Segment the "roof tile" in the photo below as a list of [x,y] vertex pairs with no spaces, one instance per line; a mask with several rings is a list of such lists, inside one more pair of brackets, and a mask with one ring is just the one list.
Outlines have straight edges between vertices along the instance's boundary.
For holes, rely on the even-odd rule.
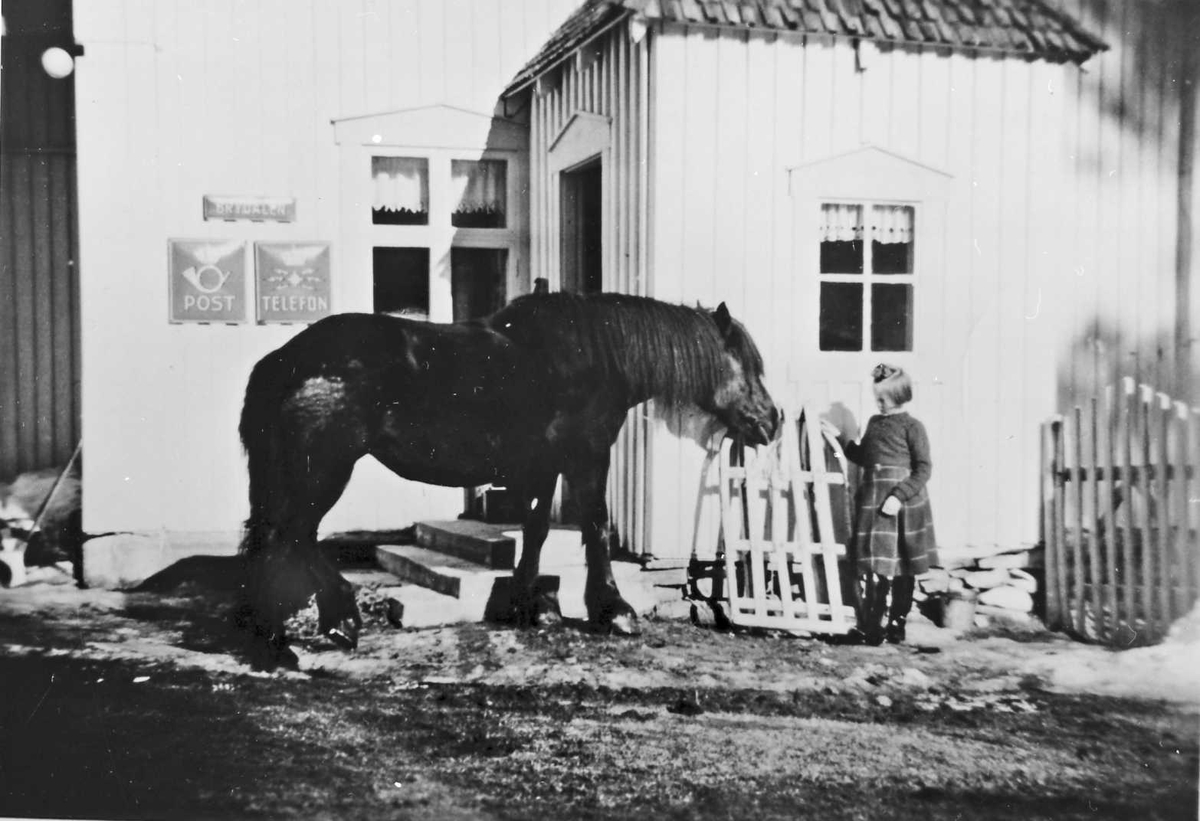
[[680,0],[684,20],[692,22],[704,22],[705,18],[705,14],[700,4],[695,0]]
[[984,48],[1055,61],[1082,61],[1109,47],[1068,15],[1056,10],[1055,0],[588,0],[552,35],[540,51],[515,77],[504,94],[513,94],[566,59],[582,44],[619,20],[635,13],[651,21],[709,24],[733,29],[762,28],[860,37],[967,48]]
[[838,33],[842,32],[842,27],[838,15],[831,7],[833,0],[809,0],[809,5],[820,14],[826,32],[831,33]]
[[853,0],[829,0],[830,4],[836,6],[843,25],[846,30],[854,34],[863,34],[863,26],[861,17],[855,13],[851,4]]
[[888,15],[879,17],[886,35],[889,39],[898,40],[904,39],[904,33],[900,26],[893,17]]
[[786,14],[795,14],[787,4],[768,4],[761,11],[763,18],[761,24],[767,28],[786,29],[794,27],[784,16]]
[[803,14],[803,26],[804,30],[810,33],[825,33],[824,19],[820,14],[814,11],[805,11]]

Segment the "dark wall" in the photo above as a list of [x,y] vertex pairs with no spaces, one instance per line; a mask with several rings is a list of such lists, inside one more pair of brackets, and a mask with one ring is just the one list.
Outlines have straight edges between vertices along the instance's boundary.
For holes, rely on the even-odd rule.
[[0,482],[26,470],[65,464],[79,438],[79,319],[74,74],[54,80],[42,68],[41,55],[53,45],[75,53],[70,0],[5,0],[0,7],[6,25],[0,57]]

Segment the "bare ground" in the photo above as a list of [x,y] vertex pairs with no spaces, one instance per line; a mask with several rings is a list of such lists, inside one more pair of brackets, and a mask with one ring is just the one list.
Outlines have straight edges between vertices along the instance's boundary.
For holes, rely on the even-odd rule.
[[312,634],[310,612],[294,620],[302,671],[265,675],[250,671],[239,655],[239,638],[228,629],[228,593],[191,585],[166,594],[82,591],[46,570],[32,585],[0,593],[0,815],[111,818],[711,819],[1196,818],[1199,723],[1195,646],[1187,635],[1173,645],[1121,653],[1081,645],[1037,629],[1001,629],[957,635],[917,621],[905,647],[846,647],[774,633],[721,632],[677,618],[646,618],[643,636],[631,639],[595,634],[576,622],[528,631],[477,625],[409,631],[388,626],[368,572],[355,575],[368,622],[358,653],[345,654]]

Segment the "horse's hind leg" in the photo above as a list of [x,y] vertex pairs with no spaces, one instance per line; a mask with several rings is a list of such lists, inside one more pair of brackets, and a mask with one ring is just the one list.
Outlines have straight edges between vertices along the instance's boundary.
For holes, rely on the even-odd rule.
[[609,552],[609,519],[605,496],[608,467],[608,454],[604,451],[589,468],[573,471],[568,480],[579,498],[582,530],[587,567],[584,599],[591,623],[623,635],[635,635],[640,632],[636,612],[621,596],[613,574]]
[[249,556],[247,602],[253,632],[260,643],[255,652],[263,657],[262,666],[296,666],[295,654],[286,648],[284,622],[316,594],[322,632],[338,631],[345,644],[355,645],[361,622],[351,585],[340,574],[332,562],[315,547],[318,524],[340,496],[348,482],[358,455],[354,449],[335,449],[333,441],[320,448],[305,448],[303,442],[279,460],[271,487],[260,501],[262,509],[252,512],[252,529],[259,529],[260,547]]

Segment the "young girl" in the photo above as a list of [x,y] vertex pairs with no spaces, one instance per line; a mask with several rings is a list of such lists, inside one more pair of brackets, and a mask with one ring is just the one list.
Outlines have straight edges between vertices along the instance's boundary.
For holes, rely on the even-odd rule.
[[[859,443],[839,439],[847,458],[864,468],[858,491],[852,557],[857,557],[857,569],[864,583],[859,616],[861,637],[869,644],[904,642],[906,617],[912,606],[916,575],[927,572],[937,561],[936,544],[930,504],[925,486],[931,474],[930,448],[924,426],[903,409],[913,396],[911,378],[900,368],[882,363],[873,370],[874,392],[880,413],[871,418]],[[889,587],[892,597],[885,629],[882,624]]]

